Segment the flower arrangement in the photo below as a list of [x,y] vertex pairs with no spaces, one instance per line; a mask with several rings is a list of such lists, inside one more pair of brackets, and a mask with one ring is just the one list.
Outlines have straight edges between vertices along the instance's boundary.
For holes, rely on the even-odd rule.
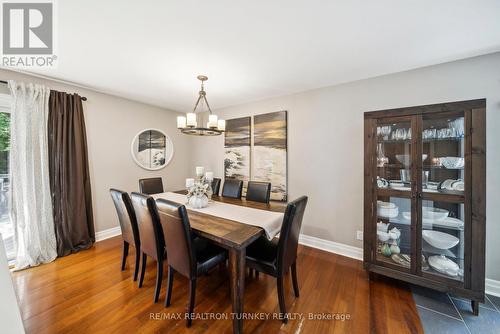
[[196,179],[192,178],[186,179],[187,197],[189,206],[196,208],[202,208],[207,206],[213,194],[211,185],[213,180],[213,173],[211,172],[204,173],[204,167],[196,167]]
[[192,186],[188,187],[188,191],[187,196],[189,206],[198,209],[206,207],[208,204],[210,195],[209,192],[209,184],[200,180],[196,182]]
[[187,196],[188,200],[192,197],[194,196],[198,197],[207,196],[208,198],[208,183],[196,182],[195,181],[194,185],[188,188],[188,192]]

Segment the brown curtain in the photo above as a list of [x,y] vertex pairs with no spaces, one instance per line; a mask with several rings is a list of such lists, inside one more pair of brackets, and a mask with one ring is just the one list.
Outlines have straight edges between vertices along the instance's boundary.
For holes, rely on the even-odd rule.
[[76,94],[70,94],[51,90],[49,101],[48,134],[50,183],[53,203],[53,211],[57,244],[57,250],[58,256],[64,256],[85,249],[90,248],[95,240],[90,179],[89,173],[86,131],[81,97]]

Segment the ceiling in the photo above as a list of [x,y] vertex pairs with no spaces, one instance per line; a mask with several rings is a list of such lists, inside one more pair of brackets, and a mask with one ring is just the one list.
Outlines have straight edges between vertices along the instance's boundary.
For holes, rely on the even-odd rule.
[[66,0],[58,2],[58,68],[49,70],[37,70],[36,73],[86,86],[96,90],[179,111],[189,111],[193,106],[199,86],[196,76],[203,73],[209,77],[206,87],[208,99],[213,109],[332,85],[500,51],[500,1],[440,0],[382,0],[372,1],[350,0],[290,0],[256,1],[223,0],[201,1],[184,0],[180,1]]

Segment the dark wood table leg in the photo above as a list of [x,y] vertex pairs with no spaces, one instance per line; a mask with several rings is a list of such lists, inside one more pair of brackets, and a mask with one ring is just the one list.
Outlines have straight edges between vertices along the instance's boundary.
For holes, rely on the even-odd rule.
[[242,317],[243,309],[245,274],[245,265],[246,249],[235,249],[231,248],[229,251],[229,262],[230,276],[231,294],[233,317],[233,334],[242,333],[243,329],[243,321]]

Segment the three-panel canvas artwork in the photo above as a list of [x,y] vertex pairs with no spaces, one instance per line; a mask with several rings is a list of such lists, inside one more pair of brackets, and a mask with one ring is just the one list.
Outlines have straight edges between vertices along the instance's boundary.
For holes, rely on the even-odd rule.
[[271,200],[287,201],[287,111],[279,111],[270,113],[228,120],[226,123],[224,173],[226,178],[236,178],[244,181],[244,195],[246,191],[246,185],[249,180],[271,182]]

